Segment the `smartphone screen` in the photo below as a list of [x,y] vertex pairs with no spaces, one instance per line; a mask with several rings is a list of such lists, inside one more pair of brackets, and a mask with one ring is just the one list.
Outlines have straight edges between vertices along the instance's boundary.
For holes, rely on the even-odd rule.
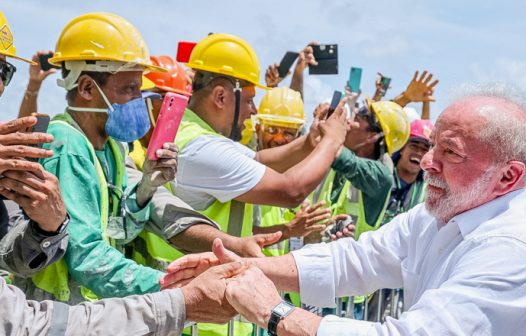
[[162,105],[159,114],[155,123],[155,127],[147,149],[147,158],[150,160],[158,160],[156,153],[157,150],[163,148],[164,143],[170,142],[174,142],[179,126],[189,99],[188,97],[183,95],[169,92],[167,92],[164,97]]
[[[49,115],[40,113],[32,113],[31,115],[37,118],[37,123],[27,130],[27,132],[33,132],[46,133],[49,125],[50,119]],[[39,161],[38,160],[38,158],[27,158],[27,160],[35,162]],[[35,144],[31,146],[42,148],[43,144],[39,143],[40,144]]]
[[389,88],[390,82],[391,82],[391,78],[382,76],[380,82],[382,86],[382,96],[385,96],[386,93]]
[[356,67],[351,67],[350,72],[348,83],[348,87],[352,90],[350,91],[357,93],[358,91],[359,93],[362,74],[362,68]]
[[285,78],[287,76],[288,72],[292,65],[299,55],[299,53],[295,52],[288,51],[284,56],[279,65],[278,69],[278,73],[281,78]]
[[190,59],[191,54],[193,50],[193,49],[197,43],[193,42],[180,41],[178,44],[176,59],[177,62],[188,63]]
[[333,95],[329,109],[327,116],[327,120],[330,117],[337,107],[341,100],[342,96],[342,92],[338,91],[334,91]]
[[61,69],[59,68],[61,67],[50,64],[48,60],[52,57],[53,57],[54,53],[47,53],[49,54],[44,54],[39,56],[39,60],[40,66],[43,71],[47,71],[53,68],[56,69]]

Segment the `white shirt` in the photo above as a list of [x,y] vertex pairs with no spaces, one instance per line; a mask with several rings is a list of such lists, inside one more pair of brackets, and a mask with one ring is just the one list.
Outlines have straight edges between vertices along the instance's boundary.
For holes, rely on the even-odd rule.
[[213,203],[216,199],[222,202],[227,202],[251,190],[263,177],[266,167],[255,160],[256,153],[250,149],[225,137],[213,136],[200,136],[187,144],[179,154],[178,159],[177,185],[175,189],[176,195],[197,210],[204,210]]
[[406,310],[397,321],[389,317],[383,324],[328,316],[323,319],[318,330],[317,336],[335,335],[526,335],[526,189],[520,189],[456,216],[443,226],[426,211],[423,204],[397,217],[377,231],[364,233],[357,242],[348,237],[332,243],[311,245],[293,253],[298,268],[301,297],[303,302],[318,306],[334,306],[334,297],[370,294],[380,288],[404,288]]

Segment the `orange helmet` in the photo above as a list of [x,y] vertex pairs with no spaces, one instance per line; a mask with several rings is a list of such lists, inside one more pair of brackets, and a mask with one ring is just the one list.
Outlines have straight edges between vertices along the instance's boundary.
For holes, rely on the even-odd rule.
[[185,70],[182,65],[177,62],[169,56],[163,55],[149,57],[151,58],[152,64],[168,69],[168,73],[163,73],[151,72],[145,75],[145,76],[154,83],[156,88],[166,91],[182,94],[187,96],[191,96],[191,85],[188,81],[186,75]]

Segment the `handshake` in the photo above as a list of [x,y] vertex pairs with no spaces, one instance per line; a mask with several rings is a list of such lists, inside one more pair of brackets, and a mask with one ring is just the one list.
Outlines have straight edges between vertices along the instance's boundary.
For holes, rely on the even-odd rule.
[[272,281],[264,275],[262,271],[251,262],[257,259],[243,259],[224,247],[221,240],[217,238],[214,242],[212,252],[188,255],[175,261],[167,267],[167,273],[160,281],[162,289],[175,288],[181,288],[184,297],[186,309],[186,320],[198,322],[225,323],[239,313],[245,318],[263,328],[267,328],[268,321],[272,308],[282,301],[281,297]]

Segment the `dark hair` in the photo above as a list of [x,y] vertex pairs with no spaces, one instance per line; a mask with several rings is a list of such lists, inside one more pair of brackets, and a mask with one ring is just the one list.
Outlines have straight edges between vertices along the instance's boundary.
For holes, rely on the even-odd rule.
[[[79,76],[79,78],[83,75],[87,75],[93,79],[98,85],[102,87],[107,83],[108,79],[112,74],[108,72],[100,72],[86,71],[82,71]],[[77,90],[78,89],[74,88],[66,92],[66,100],[68,104],[72,104],[77,94]],[[66,78],[69,74],[70,70],[66,69],[63,61],[61,70],[62,78]],[[85,61],[88,63],[91,61]]]

